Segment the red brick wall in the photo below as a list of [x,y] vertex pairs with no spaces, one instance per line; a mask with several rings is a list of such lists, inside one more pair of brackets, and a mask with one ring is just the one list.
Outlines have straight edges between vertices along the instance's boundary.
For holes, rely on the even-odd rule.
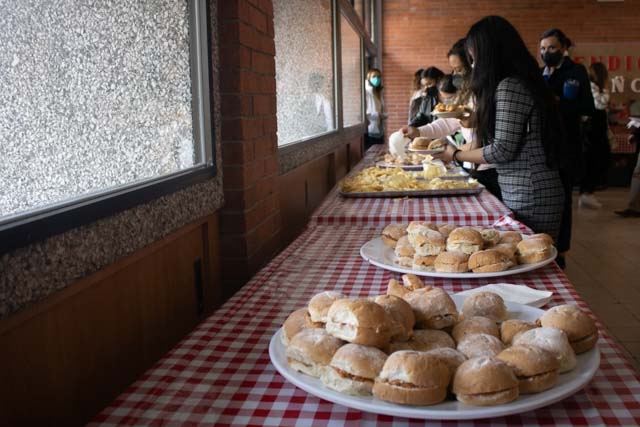
[[220,54],[220,76],[222,155],[225,205],[221,212],[221,257],[223,283],[226,296],[230,295],[274,255],[279,245],[280,215],[277,190],[278,164],[277,155],[275,78],[273,8],[271,0],[225,0],[218,3]]
[[537,55],[539,35],[548,28],[559,27],[577,44],[584,42],[640,41],[640,0],[628,0],[618,3],[599,3],[594,0],[579,1],[575,0],[551,1],[545,0],[487,1],[433,0],[384,0],[382,13],[383,65],[386,107],[390,115],[387,125],[388,133],[397,129],[406,123],[411,84],[414,72],[419,68],[435,65],[446,72],[451,72],[445,55],[456,40],[464,36],[472,24],[486,15],[501,15],[514,24],[533,53]]

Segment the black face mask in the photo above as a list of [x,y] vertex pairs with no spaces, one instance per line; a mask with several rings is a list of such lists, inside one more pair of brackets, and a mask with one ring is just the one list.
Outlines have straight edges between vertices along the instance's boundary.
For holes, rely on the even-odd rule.
[[563,53],[559,51],[554,52],[550,52],[548,51],[541,55],[541,56],[544,63],[549,67],[554,67],[558,65],[561,61],[563,57]]
[[428,89],[427,87],[426,94],[429,96],[436,96],[438,92],[436,87],[429,87]]

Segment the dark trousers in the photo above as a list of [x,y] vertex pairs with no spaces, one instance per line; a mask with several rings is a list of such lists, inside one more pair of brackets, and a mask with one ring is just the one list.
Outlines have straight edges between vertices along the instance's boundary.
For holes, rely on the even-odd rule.
[[485,186],[488,191],[500,200],[502,201],[501,190],[498,181],[498,174],[495,168],[480,170],[476,170],[473,175],[481,184]]
[[611,154],[607,132],[608,131],[606,110],[596,110],[591,120],[591,126],[587,134],[587,143],[585,149],[585,172],[580,187],[580,193],[593,193],[598,186],[606,184],[607,172]]
[[560,171],[560,176],[564,191],[564,202],[563,211],[557,243],[557,249],[559,253],[565,252],[570,249],[572,221],[572,193],[574,181],[573,172],[570,168],[565,168]]
[[384,144],[384,137],[380,136],[381,137],[373,137],[366,134],[364,140],[364,151],[366,152],[369,148],[375,144]]

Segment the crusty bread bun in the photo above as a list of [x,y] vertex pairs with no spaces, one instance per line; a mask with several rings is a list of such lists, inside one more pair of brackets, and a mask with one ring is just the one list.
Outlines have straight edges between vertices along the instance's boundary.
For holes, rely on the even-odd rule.
[[519,381],[519,390],[520,394],[536,393],[552,388],[556,384],[558,376],[559,363],[554,354],[540,347],[521,345],[523,346],[514,346],[506,349],[496,356],[496,358],[503,361],[511,367]]
[[391,339],[403,341],[408,340],[412,333],[415,322],[415,317],[411,306],[402,298],[392,295],[382,295],[375,297],[374,302],[380,305],[387,313],[392,320],[391,329]]
[[441,272],[461,273],[469,271],[468,262],[469,255],[459,251],[445,251],[447,252],[442,252],[435,258],[434,265],[436,271]]
[[387,295],[393,295],[404,299],[406,295],[410,293],[411,291],[400,284],[397,280],[393,279],[390,279],[388,283],[387,291]]
[[439,231],[429,230],[422,234],[409,234],[408,237],[410,242],[414,248],[416,254],[423,256],[436,255],[444,251],[446,240]]
[[513,340],[513,346],[526,345],[537,346],[552,352],[558,360],[560,365],[559,371],[562,373],[573,370],[576,366],[577,362],[574,350],[569,343],[565,332],[559,329],[550,327],[539,327],[519,333]]
[[436,255],[421,256],[416,253],[414,256],[413,261],[412,268],[415,270],[428,271],[432,271],[435,269],[434,266]]
[[430,222],[426,221],[411,221],[407,227],[407,233],[410,235],[426,235],[430,231],[438,231],[436,225]]
[[391,248],[395,248],[399,238],[407,234],[406,228],[407,228],[406,224],[393,223],[388,225],[383,229],[381,237],[384,243]]
[[408,341],[392,341],[389,345],[388,349],[390,354],[391,353],[402,350],[427,351],[438,348],[455,348],[455,343],[452,337],[442,330],[430,329],[419,329],[414,331],[411,337]]
[[415,251],[413,247],[409,241],[407,236],[402,236],[397,242],[395,249],[396,262],[402,266],[411,267],[413,263],[413,258]]
[[518,243],[516,253],[517,259],[520,264],[529,264],[539,262],[549,258],[551,255],[553,246],[544,239],[529,238],[523,240]]
[[423,281],[417,276],[413,274],[403,274],[402,276],[403,286],[409,290],[415,291],[413,290],[421,289],[426,287],[431,288],[431,286],[425,285]]
[[452,378],[458,368],[463,362],[467,360],[466,356],[453,348],[445,347],[441,347],[426,351],[426,354],[433,356],[440,359],[446,364],[450,371]]
[[449,295],[442,288],[434,288],[424,292],[414,291],[405,297],[407,301],[411,306],[416,317],[416,323],[420,328],[435,329],[442,329],[453,325],[457,322],[458,314],[455,304]]
[[552,237],[549,235],[545,233],[539,233],[535,234],[529,235],[524,236],[524,239],[541,239],[547,243],[549,245],[554,245],[554,241]]
[[417,149],[421,150],[428,149],[429,146],[432,140],[430,138],[422,137],[418,137],[414,138],[411,144],[412,149]]
[[500,339],[500,331],[495,321],[486,317],[478,316],[465,318],[465,319],[455,325],[452,331],[452,337],[458,343],[468,336],[475,334],[482,333],[494,336]]
[[493,357],[500,353],[504,348],[504,346],[500,339],[492,335],[481,333],[469,335],[460,340],[457,345],[456,349],[465,355],[469,359],[477,357]]
[[490,247],[498,244],[501,238],[500,232],[498,230],[485,228],[480,231],[485,247]]
[[310,317],[306,308],[301,308],[293,312],[288,316],[283,325],[281,335],[281,341],[287,347],[291,339],[294,336],[299,332],[305,329],[316,328],[321,328],[325,325],[317,321],[316,323],[310,321]]
[[301,331],[292,337],[286,350],[286,354],[289,365],[294,369],[312,376],[319,378],[329,364],[334,354],[345,342],[331,335],[325,329],[317,328],[313,329],[306,329]]
[[442,150],[446,148],[447,144],[445,140],[439,138],[434,140],[429,143],[428,148],[430,150]]
[[509,319],[504,321],[500,325],[500,336],[503,342],[507,345],[511,345],[513,340],[516,335],[522,332],[538,327],[536,324],[524,320],[518,319]]
[[386,354],[377,348],[364,346],[350,343],[341,347],[336,351],[331,360],[328,367],[320,378],[323,384],[330,388],[340,392],[352,395],[371,395],[374,381],[382,369],[387,358]]
[[467,360],[458,367],[453,380],[453,391],[456,395],[457,400],[466,404],[482,406],[487,406],[507,403],[519,398],[519,383],[512,369],[502,361],[492,358],[482,357]]
[[317,294],[310,299],[308,306],[308,310],[312,322],[317,322],[326,323],[327,319],[327,314],[330,307],[336,300],[345,298],[347,297],[339,292],[331,291],[325,291]]
[[451,232],[452,231],[457,228],[456,225],[448,223],[443,223],[445,224],[439,224],[437,227],[439,232],[447,239]]
[[392,331],[391,326],[392,320],[383,307],[370,300],[364,299],[342,299],[333,303],[328,312],[328,319],[326,325],[326,330],[334,336],[348,342],[369,346],[384,348],[389,342]]
[[471,255],[468,261],[468,266],[473,272],[478,273],[493,272],[504,271],[512,267],[514,264],[507,255],[500,251],[492,249],[477,251]]
[[472,294],[465,299],[463,303],[462,312],[465,318],[477,316],[481,316],[489,318],[498,323],[507,319],[508,313],[506,306],[502,297],[494,293],[486,291],[483,291]]
[[446,248],[447,251],[459,251],[469,255],[482,249],[484,244],[482,237],[479,231],[471,227],[459,227],[451,231],[447,239]]
[[522,239],[522,235],[519,232],[515,231],[504,231],[502,232],[501,233],[501,237],[499,243],[510,243],[515,244],[519,243]]
[[514,243],[499,243],[491,247],[491,249],[496,250],[506,255],[511,262],[515,265],[517,264],[517,260],[516,255],[517,245]]
[[440,403],[445,399],[450,378],[450,371],[446,364],[440,359],[422,352],[408,351],[398,351],[388,357],[380,374],[376,379],[373,388],[373,394],[379,399],[395,403],[413,405],[430,405]]
[[566,334],[570,344],[577,355],[594,347],[598,338],[598,331],[594,321],[583,311],[575,305],[567,304],[553,307],[545,312],[545,314],[540,318],[539,323],[544,327],[553,327],[563,330]]

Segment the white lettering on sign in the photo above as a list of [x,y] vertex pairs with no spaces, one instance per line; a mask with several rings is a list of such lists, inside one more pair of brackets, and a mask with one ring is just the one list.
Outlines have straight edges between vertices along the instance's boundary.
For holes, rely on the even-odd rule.
[[623,93],[624,91],[624,76],[616,76],[611,79],[611,88],[612,88],[611,92],[614,93]]
[[632,80],[630,86],[632,91],[636,93],[640,93],[640,78],[635,78],[637,79]]

